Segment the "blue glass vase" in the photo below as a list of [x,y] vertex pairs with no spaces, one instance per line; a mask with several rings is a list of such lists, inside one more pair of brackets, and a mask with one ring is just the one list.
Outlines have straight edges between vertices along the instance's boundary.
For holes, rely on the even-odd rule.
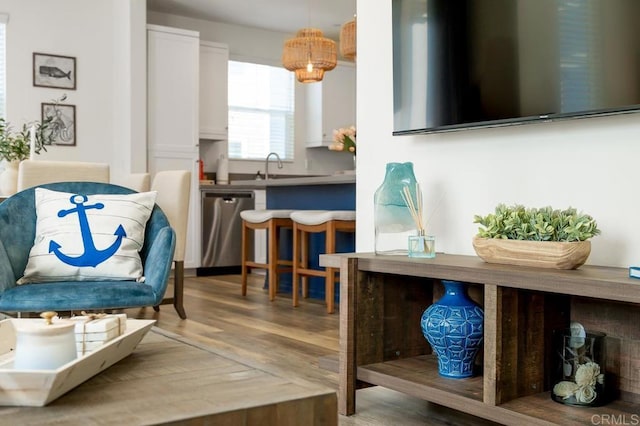
[[417,199],[416,194],[417,183],[413,169],[413,163],[387,163],[384,181],[374,194],[375,249],[375,254],[408,255],[408,237],[417,234],[417,225],[414,220],[407,205],[402,196],[403,187],[408,187],[413,200]]
[[421,326],[423,334],[432,347],[438,359],[438,370],[440,375],[452,378],[463,378],[473,376],[474,362],[483,340],[484,311],[468,297],[465,284],[461,282],[442,280],[445,290],[444,296],[425,310],[421,319]]

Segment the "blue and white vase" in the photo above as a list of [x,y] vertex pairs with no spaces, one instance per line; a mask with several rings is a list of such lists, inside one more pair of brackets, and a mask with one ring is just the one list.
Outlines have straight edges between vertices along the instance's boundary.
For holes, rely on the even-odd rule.
[[484,311],[468,297],[465,285],[461,282],[442,280],[445,290],[444,296],[425,310],[421,319],[421,326],[423,334],[432,347],[438,359],[439,375],[452,378],[464,378],[473,376],[474,362],[478,351],[482,345],[483,335]]

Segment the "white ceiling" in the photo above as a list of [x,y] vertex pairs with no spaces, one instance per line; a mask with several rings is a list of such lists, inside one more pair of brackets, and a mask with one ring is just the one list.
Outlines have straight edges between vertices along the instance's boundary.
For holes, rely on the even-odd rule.
[[356,0],[147,0],[148,8],[153,11],[174,14],[194,18],[260,28],[294,34],[298,29],[309,26],[321,29],[327,37],[337,40],[339,36],[340,27],[346,22],[352,19],[355,14]]

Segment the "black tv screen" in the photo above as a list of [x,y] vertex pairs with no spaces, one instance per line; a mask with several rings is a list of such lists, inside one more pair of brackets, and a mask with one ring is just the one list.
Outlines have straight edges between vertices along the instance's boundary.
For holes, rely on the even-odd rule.
[[640,0],[392,0],[394,120],[394,135],[435,132],[631,112],[640,110]]

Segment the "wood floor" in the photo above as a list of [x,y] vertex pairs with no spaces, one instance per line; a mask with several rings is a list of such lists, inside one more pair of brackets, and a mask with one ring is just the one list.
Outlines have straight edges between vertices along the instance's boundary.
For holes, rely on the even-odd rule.
[[[188,318],[182,321],[171,305],[162,305],[158,314],[151,308],[126,310],[129,317],[157,319],[157,326],[199,342],[225,351],[238,357],[258,361],[270,370],[286,376],[298,377],[338,390],[338,375],[319,366],[319,358],[329,355],[337,356],[339,343],[339,311],[332,315],[326,314],[324,303],[314,300],[302,299],[299,307],[293,309],[289,295],[277,295],[275,302],[269,302],[267,292],[263,287],[264,278],[259,275],[251,275],[247,296],[240,296],[240,275],[205,277],[186,277],[185,282],[185,307]],[[487,425],[492,423],[456,412],[377,386],[357,391],[357,413],[351,417],[340,416],[339,425]]]

